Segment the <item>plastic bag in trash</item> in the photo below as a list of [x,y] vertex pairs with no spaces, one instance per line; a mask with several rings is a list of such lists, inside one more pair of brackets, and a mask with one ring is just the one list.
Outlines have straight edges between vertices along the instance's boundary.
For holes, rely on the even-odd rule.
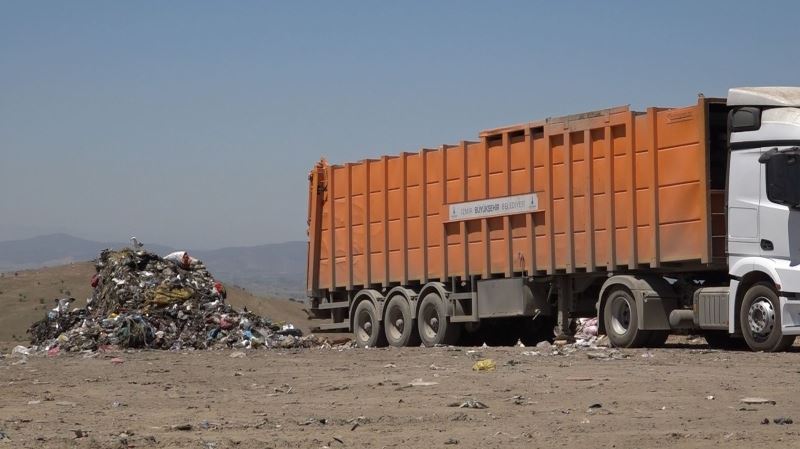
[[574,337],[579,340],[587,340],[598,335],[598,320],[595,316],[595,318],[582,318],[578,320],[577,332]]
[[189,269],[193,265],[197,263],[198,259],[192,257],[185,251],[177,251],[172,253],[171,253],[164,257],[164,261],[165,260],[172,262],[184,269]]
[[477,361],[473,366],[472,369],[474,371],[492,371],[496,369],[496,362],[491,359],[485,359]]
[[19,355],[24,357],[30,355],[30,351],[27,347],[19,345],[13,348],[11,354],[13,356]]

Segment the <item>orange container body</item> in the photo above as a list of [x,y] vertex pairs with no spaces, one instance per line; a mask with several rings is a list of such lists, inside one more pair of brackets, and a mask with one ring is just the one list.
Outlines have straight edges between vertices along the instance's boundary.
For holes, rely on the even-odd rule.
[[724,192],[710,190],[707,112],[707,100],[701,98],[696,105],[677,109],[649,108],[646,113],[635,113],[624,107],[485,131],[480,134],[480,140],[339,165],[319,164],[310,174],[308,288],[313,297],[338,289],[351,290],[371,286],[404,285],[457,278],[532,275],[655,268],[690,264],[701,265],[724,259]]

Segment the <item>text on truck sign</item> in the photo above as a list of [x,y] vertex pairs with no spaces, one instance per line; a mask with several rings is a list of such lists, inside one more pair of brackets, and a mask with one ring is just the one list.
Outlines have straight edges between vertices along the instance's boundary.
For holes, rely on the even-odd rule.
[[538,211],[538,198],[536,193],[527,194],[453,204],[449,205],[449,221],[456,221],[496,216],[518,214]]

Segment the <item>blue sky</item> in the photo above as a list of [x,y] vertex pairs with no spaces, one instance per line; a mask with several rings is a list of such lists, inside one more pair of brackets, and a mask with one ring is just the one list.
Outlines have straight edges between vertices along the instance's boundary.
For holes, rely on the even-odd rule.
[[320,157],[343,162],[476,138],[480,129],[624,104],[636,107],[691,105],[698,93],[723,97],[729,87],[744,85],[798,85],[800,66],[797,47],[798,2],[513,2],[445,1],[363,2],[59,1],[0,1],[0,241],[60,231],[98,240],[125,240],[130,236],[178,247],[207,248],[305,239],[307,172]]

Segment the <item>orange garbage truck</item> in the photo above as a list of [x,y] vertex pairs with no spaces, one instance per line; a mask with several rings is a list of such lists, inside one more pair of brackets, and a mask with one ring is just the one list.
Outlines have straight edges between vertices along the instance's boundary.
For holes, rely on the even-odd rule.
[[307,291],[319,330],[352,331],[358,344],[363,347],[454,344],[479,332],[485,340],[501,334],[525,342],[548,337],[571,338],[576,317],[595,317],[612,344],[622,347],[661,346],[672,331],[703,333],[710,346],[723,347],[746,343],[753,350],[778,351],[788,347],[800,331],[800,247],[800,199],[800,87],[731,88],[727,98],[699,98],[693,105],[677,108],[649,108],[643,113],[619,107],[482,131],[478,140],[337,165],[319,162],[309,174]]

